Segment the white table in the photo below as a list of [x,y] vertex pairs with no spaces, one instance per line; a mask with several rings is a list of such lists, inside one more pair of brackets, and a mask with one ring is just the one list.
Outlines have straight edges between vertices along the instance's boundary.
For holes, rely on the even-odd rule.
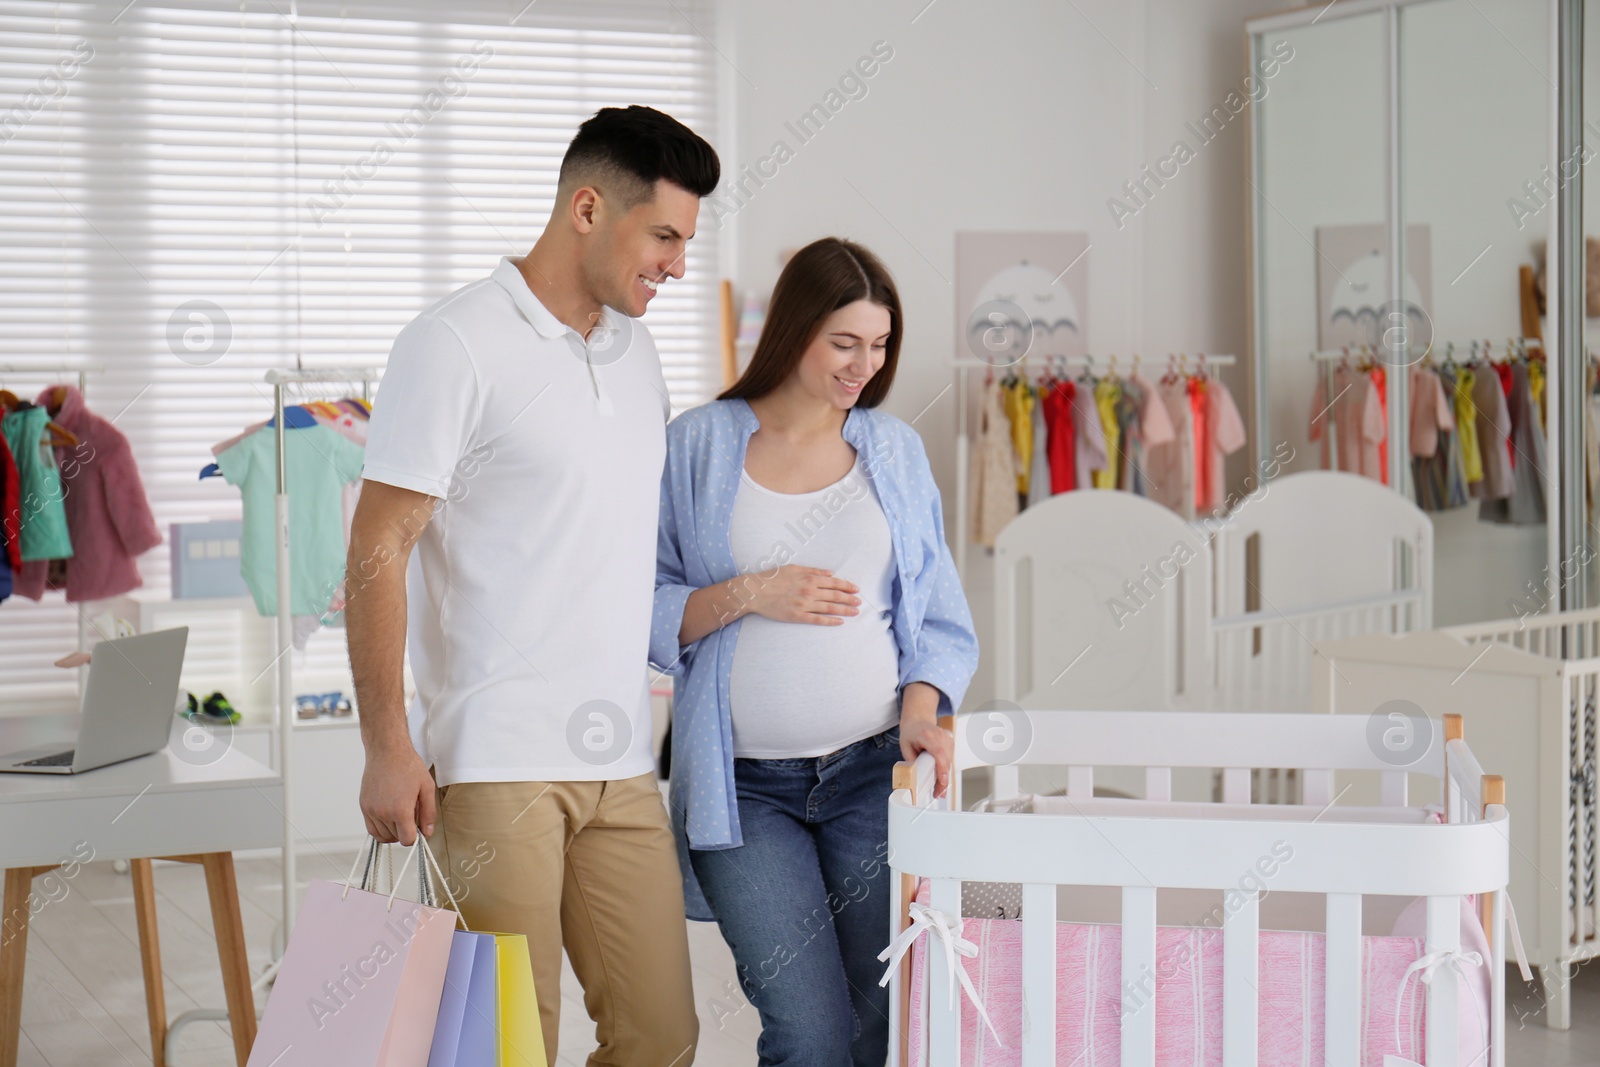
[[[14,1067],[17,1057],[32,878],[58,867],[94,860],[129,859],[133,878],[154,1060],[157,1067],[164,1063],[167,1022],[157,936],[151,858],[170,858],[204,865],[237,1061],[243,1067],[254,1039],[256,1020],[232,859],[233,850],[281,846],[283,836],[282,781],[274,771],[230,746],[226,730],[201,734],[193,724],[176,717],[168,747],[152,754],[78,775],[0,774],[0,869],[4,870],[3,938],[0,942],[0,1067]],[[59,742],[71,746],[77,730],[75,714],[0,719],[0,752]]]

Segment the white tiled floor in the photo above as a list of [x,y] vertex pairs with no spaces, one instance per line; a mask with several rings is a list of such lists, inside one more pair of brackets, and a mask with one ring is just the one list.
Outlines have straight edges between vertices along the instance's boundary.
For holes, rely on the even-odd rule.
[[[84,866],[64,898],[45,905],[35,919],[29,940],[20,1067],[100,1067],[149,1064],[147,1029],[130,882],[104,862]],[[222,1001],[202,871],[189,865],[160,865],[156,873],[168,1007],[172,1016],[197,1006],[220,1007]],[[689,933],[702,1035],[697,1063],[711,1067],[753,1064],[760,1021],[734,985],[731,958],[713,924],[691,923]],[[1508,978],[1510,1036],[1507,1063],[1513,1066],[1600,1067],[1600,967],[1590,967],[1574,981],[1574,1027],[1566,1033],[1549,1032],[1543,1025],[1539,999],[1523,990],[1514,970]],[[244,860],[237,865],[251,967],[258,972],[268,960],[280,889],[279,865],[273,860]],[[580,1067],[595,1043],[577,983],[569,971],[564,976],[560,1065]],[[189,1027],[181,1034],[174,1061],[180,1067],[226,1067],[233,1064],[230,1040],[221,1024],[203,1023]],[[301,862],[301,877],[342,879],[348,871],[312,854]]]

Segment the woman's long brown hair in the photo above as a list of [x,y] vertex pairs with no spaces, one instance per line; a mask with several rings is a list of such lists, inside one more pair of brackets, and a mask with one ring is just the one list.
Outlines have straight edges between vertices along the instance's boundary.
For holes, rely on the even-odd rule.
[[830,313],[857,301],[865,299],[889,310],[891,321],[883,365],[863,387],[856,406],[872,408],[887,398],[894,377],[903,330],[900,299],[891,275],[874,254],[856,243],[828,236],[799,249],[784,267],[773,291],[767,317],[750,363],[739,379],[720,394],[718,399],[758,399],[776,390],[793,373]]

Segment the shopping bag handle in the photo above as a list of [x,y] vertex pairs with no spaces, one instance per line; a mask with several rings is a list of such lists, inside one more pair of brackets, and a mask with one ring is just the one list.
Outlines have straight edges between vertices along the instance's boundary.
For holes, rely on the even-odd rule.
[[[390,888],[387,907],[392,908],[399,884],[416,853],[420,851],[424,857],[423,862],[419,864],[418,903],[428,907],[440,908],[428,874],[430,866],[437,875],[452,905],[452,909],[463,929],[470,931],[446,878],[425,838],[419,833],[416,839],[416,848],[408,849],[399,877],[393,874],[389,843],[380,842],[371,835],[358,854],[345,883],[341,899],[346,898],[351,887],[377,893],[377,859],[381,848]],[[363,873],[359,884],[353,884],[357,867],[362,867]]]
[[428,896],[431,906],[440,907],[433,895],[431,883],[426,874],[429,867],[434,871],[450,902],[452,908],[463,929],[470,932],[470,928],[461,913],[459,904],[450,888],[447,877],[440,867],[425,838],[419,835],[417,840],[424,857],[424,862],[419,869],[425,894]]
[[[347,878],[341,900],[346,898],[350,889],[355,888],[375,893],[380,891],[377,885],[377,861],[381,851],[387,879],[391,887],[388,896],[388,908],[392,910],[394,898],[414,856],[414,850],[408,850],[399,875],[393,874],[392,857],[388,843],[379,842],[375,837],[369,836],[367,842],[357,857]],[[419,867],[419,903],[432,906],[432,894],[426,878],[425,867]],[[363,857],[365,861],[360,884],[353,884],[356,866],[362,866]]]

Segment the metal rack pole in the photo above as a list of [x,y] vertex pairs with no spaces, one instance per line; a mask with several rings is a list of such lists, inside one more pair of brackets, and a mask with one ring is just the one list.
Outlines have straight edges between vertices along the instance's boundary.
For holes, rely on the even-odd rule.
[[283,911],[283,944],[288,944],[296,912],[297,869],[292,811],[291,771],[294,721],[292,639],[290,514],[286,468],[285,385],[292,383],[323,382],[362,383],[364,398],[370,395],[371,384],[379,378],[379,370],[364,368],[332,368],[324,370],[298,371],[269,370],[264,379],[274,387],[276,478],[275,515],[277,530],[276,563],[277,593],[276,659],[278,771],[284,786],[283,812],[284,828],[282,867]]

